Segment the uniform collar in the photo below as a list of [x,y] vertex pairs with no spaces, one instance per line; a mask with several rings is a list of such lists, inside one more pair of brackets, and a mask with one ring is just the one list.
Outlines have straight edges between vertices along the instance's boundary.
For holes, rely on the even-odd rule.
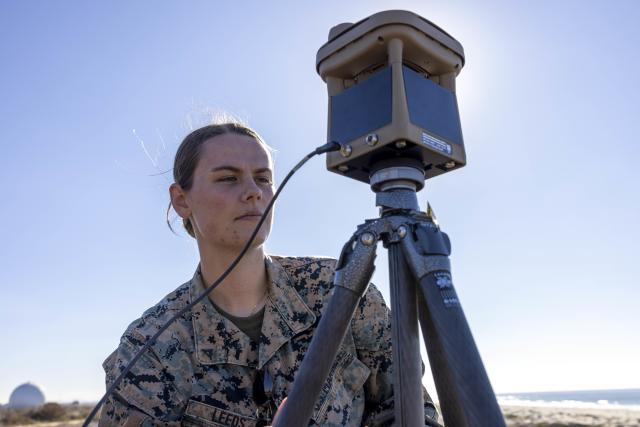
[[[262,368],[280,347],[296,335],[312,326],[316,319],[312,311],[305,303],[295,289],[289,276],[282,266],[276,261],[267,256],[265,260],[269,286],[265,306],[261,340],[258,347],[232,322],[217,311],[209,299],[205,298],[191,309],[197,358],[201,364],[214,364],[225,363]],[[199,267],[190,283],[190,300],[192,301],[205,290]]]

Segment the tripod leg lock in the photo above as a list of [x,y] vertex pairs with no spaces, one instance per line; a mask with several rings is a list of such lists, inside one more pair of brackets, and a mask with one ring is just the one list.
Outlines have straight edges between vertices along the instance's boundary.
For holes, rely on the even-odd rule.
[[334,286],[339,286],[353,292],[359,296],[363,295],[367,288],[375,268],[374,263],[376,252],[378,238],[376,234],[370,231],[366,229],[359,229],[344,246],[340,255],[336,268],[334,279]]
[[[402,239],[401,244],[404,254],[413,273],[419,280],[431,273],[441,271],[450,273],[451,269],[450,262],[448,255],[440,254],[435,254],[423,255],[423,249],[424,245],[422,240],[415,241],[409,234],[406,238]],[[441,234],[447,236],[443,233],[439,233]]]
[[420,281],[431,274],[430,283],[434,283],[438,290],[445,308],[459,308],[460,304],[451,277],[451,269],[449,257],[450,245],[447,235],[439,230],[433,223],[423,223],[417,224],[413,234],[408,234],[401,242],[403,253],[412,272]]
[[432,222],[424,222],[424,221],[416,224],[414,229],[415,237],[420,247],[422,255],[440,255],[449,256],[451,253],[451,244],[447,234],[443,232]]

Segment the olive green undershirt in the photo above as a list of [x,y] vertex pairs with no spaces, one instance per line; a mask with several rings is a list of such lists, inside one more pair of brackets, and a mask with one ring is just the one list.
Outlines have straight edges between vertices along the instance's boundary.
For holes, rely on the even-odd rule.
[[232,322],[254,342],[259,344],[264,313],[264,307],[256,313],[246,317],[240,317],[234,316],[220,308],[212,300],[212,303],[216,309],[221,314]]

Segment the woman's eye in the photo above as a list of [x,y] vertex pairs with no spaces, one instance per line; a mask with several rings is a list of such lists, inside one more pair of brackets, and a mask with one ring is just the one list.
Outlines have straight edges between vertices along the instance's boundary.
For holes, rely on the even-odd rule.
[[234,176],[225,176],[220,178],[216,181],[225,182],[233,182],[237,180],[238,179]]
[[271,185],[272,182],[270,178],[268,177],[257,177],[256,180],[261,183]]

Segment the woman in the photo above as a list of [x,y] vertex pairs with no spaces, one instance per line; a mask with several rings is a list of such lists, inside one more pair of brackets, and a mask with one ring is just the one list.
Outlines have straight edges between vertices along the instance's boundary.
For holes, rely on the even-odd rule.
[[[276,410],[286,397],[330,295],[335,260],[326,258],[279,257],[265,255],[264,244],[272,227],[270,213],[249,250],[229,276],[203,300],[175,322],[136,364],[103,408],[99,425],[161,425],[252,426],[269,424]],[[169,187],[171,204],[183,221],[185,229],[197,242],[201,261],[192,279],[178,288],[132,323],[122,337],[119,347],[104,363],[108,386],[144,344],[164,323],[216,280],[239,253],[273,196],[273,162],[268,147],[256,132],[238,122],[204,126],[188,135],[178,149],[173,169],[175,182]],[[314,410],[311,425],[335,426],[390,425],[393,420],[392,354],[388,310],[379,291],[372,284],[361,301]],[[437,418],[435,410],[425,391],[425,417]]]

